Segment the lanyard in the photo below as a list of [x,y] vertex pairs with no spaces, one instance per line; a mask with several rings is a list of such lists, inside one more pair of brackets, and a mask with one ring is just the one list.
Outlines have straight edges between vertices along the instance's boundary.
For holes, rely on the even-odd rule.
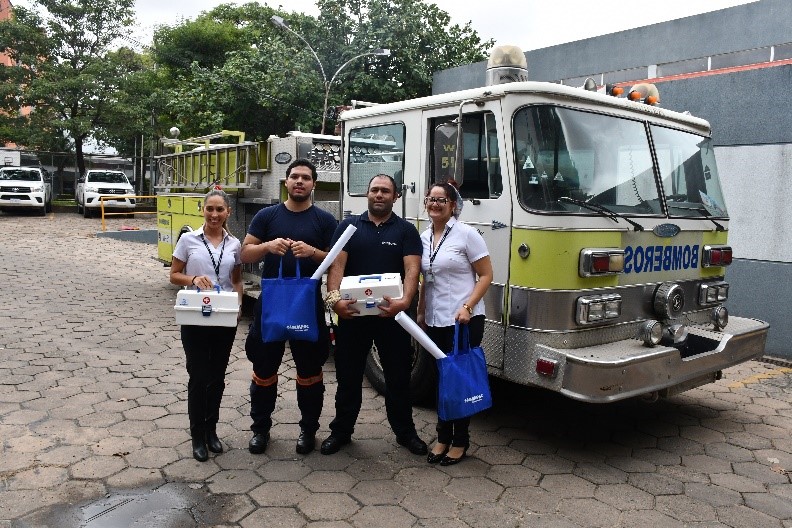
[[433,263],[442,245],[453,226],[449,227],[446,227],[445,231],[442,237],[439,242],[437,247],[432,254],[433,238],[434,229],[432,229],[432,233],[430,235],[430,257],[429,262],[430,274],[431,272]]
[[201,238],[210,256],[212,264],[216,273],[217,280],[217,284],[220,285],[220,278],[219,273],[223,255],[224,253],[224,249],[227,238],[224,236],[220,254],[218,261],[216,263],[213,254],[202,232]]

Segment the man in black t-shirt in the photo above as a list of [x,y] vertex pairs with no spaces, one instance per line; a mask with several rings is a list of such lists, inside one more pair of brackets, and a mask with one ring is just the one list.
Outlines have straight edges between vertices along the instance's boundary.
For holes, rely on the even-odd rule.
[[[336,337],[335,367],[338,385],[335,402],[336,416],[330,425],[331,434],[321,445],[321,454],[333,454],[350,441],[362,402],[362,382],[366,358],[373,343],[377,348],[387,387],[385,398],[387,417],[399,443],[415,454],[423,455],[427,454],[427,446],[418,436],[413,422],[410,396],[411,346],[410,335],[393,319],[399,312],[408,310],[417,292],[422,248],[420,237],[415,227],[392,212],[398,193],[394,179],[387,175],[380,174],[371,179],[368,189],[368,212],[345,220],[337,228],[333,238],[333,244],[351,223],[358,228],[333,263],[328,273],[327,286],[327,304],[340,316]],[[340,300],[339,288],[343,276],[378,274],[400,273],[403,280],[403,298],[395,299],[385,296],[388,306],[381,306],[379,316],[355,316],[354,299]]]
[[[331,214],[313,205],[310,198],[317,178],[316,168],[309,160],[298,159],[288,167],[285,185],[288,197],[284,203],[264,208],[256,214],[243,241],[241,257],[243,263],[253,263],[264,259],[263,278],[278,278],[279,267],[282,261],[284,278],[296,275],[296,259],[299,258],[301,276],[310,277],[327,254],[337,222]],[[247,357],[253,364],[253,374],[250,386],[252,429],[254,434],[249,443],[249,452],[256,454],[263,453],[268,444],[272,425],[271,415],[276,405],[278,373],[285,349],[285,341],[263,343],[261,335],[261,303],[268,300],[259,298],[255,306],[255,314],[245,345]],[[300,428],[296,449],[301,455],[313,451],[322,408],[324,389],[322,368],[329,354],[327,331],[321,324],[318,342],[290,340],[290,348],[297,370],[297,402],[301,413]],[[317,294],[317,314],[323,314],[321,299]]]

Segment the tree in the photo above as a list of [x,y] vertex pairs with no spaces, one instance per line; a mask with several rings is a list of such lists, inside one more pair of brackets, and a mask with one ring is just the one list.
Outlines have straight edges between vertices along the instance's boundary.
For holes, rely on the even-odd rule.
[[34,9],[14,7],[14,18],[0,23],[0,50],[11,57],[15,65],[0,69],[0,108],[12,113],[27,105],[33,109],[26,122],[28,130],[19,134],[30,141],[45,134],[63,134],[72,142],[80,174],[85,170],[83,142],[101,129],[103,122],[111,112],[117,112],[121,98],[121,86],[129,71],[128,55],[111,51],[133,23],[133,0],[33,0]]
[[430,2],[422,0],[317,0],[320,12],[314,40],[318,45],[317,53],[325,57],[330,65],[341,65],[344,60],[368,49],[385,48],[392,50],[390,57],[368,57],[361,60],[358,68],[350,68],[333,88],[331,100],[338,104],[344,104],[353,98],[383,103],[431,95],[432,74],[440,70],[484,60],[495,41],[482,41],[469,22],[464,26],[451,25],[449,15]]
[[324,84],[316,59],[304,43],[290,32],[275,27],[269,22],[273,14],[283,17],[292,29],[303,37],[317,53],[329,81],[338,68],[355,56],[375,48],[389,48],[393,54],[389,57],[362,56],[345,67],[331,87],[331,106],[357,99],[383,103],[431,94],[432,75],[435,71],[484,59],[493,41],[482,41],[470,26],[450,25],[450,17],[434,5],[420,0],[319,0],[320,15],[318,19],[301,14],[285,13],[253,2],[241,6],[221,5],[191,22],[159,30],[155,36],[155,58],[172,76],[173,87],[164,94],[168,115],[174,125],[191,135],[200,135],[223,128],[245,131],[250,139],[263,139],[272,134],[297,129],[318,129],[322,119]]

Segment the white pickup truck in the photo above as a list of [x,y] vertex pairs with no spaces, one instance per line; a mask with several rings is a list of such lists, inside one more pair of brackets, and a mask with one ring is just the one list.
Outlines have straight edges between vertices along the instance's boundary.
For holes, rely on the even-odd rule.
[[0,167],[0,210],[5,211],[12,208],[30,208],[35,209],[43,216],[52,210],[52,181],[50,175],[45,169],[38,167]]
[[85,218],[90,218],[92,210],[97,210],[102,206],[100,197],[108,197],[103,201],[105,209],[119,209],[129,211],[134,211],[136,205],[135,192],[126,175],[120,171],[93,169],[87,171],[84,177],[78,179],[75,196],[77,203],[78,213],[83,213]]

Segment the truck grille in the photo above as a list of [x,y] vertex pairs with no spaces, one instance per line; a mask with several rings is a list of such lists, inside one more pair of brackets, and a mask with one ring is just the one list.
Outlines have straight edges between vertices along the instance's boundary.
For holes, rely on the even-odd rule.
[[128,191],[121,189],[117,189],[99,188],[98,193],[102,195],[123,195],[134,194],[130,191]]
[[23,193],[28,193],[32,192],[30,187],[15,186],[4,185],[0,187],[0,192]]

